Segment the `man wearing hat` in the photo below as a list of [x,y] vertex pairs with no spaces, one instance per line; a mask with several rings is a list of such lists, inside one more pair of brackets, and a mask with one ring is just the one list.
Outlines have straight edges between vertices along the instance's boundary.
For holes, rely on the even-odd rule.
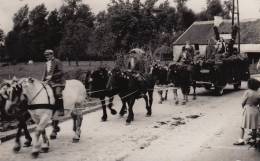
[[64,116],[63,98],[62,93],[65,87],[65,82],[62,64],[62,62],[56,58],[55,58],[53,50],[47,49],[46,51],[45,49],[44,55],[47,61],[46,64],[44,73],[43,78],[42,80],[47,83],[52,87],[54,93],[56,110],[58,112],[58,116]]

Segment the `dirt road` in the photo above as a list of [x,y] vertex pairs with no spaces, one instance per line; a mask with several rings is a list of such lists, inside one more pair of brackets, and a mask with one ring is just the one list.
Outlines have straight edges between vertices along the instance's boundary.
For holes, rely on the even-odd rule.
[[[72,143],[72,122],[68,121],[61,124],[61,131],[57,140],[51,142],[50,152],[45,154],[42,152],[37,160],[42,161],[147,161],[229,161],[256,161],[260,159],[260,153],[252,149],[248,149],[247,145],[239,147],[232,145],[239,135],[239,128],[242,112],[241,105],[241,96],[245,90],[233,91],[230,86],[226,88],[224,96],[218,97],[213,94],[202,89],[199,90],[199,95],[197,100],[192,100],[186,105],[174,105],[173,97],[170,92],[169,100],[162,104],[158,104],[158,94],[154,93],[155,98],[152,117],[145,117],[146,112],[144,106],[145,104],[143,100],[138,100],[135,105],[135,121],[129,126],[125,125],[125,117],[120,119],[118,115],[114,116],[109,115],[108,122],[100,122],[101,111],[85,115],[82,127],[82,135],[79,143]],[[13,141],[9,141],[0,145],[0,161],[24,161],[33,160],[30,155],[31,148],[23,148],[17,155],[12,152]],[[115,107],[119,111],[121,104],[118,98],[116,98]],[[241,87],[245,88],[245,84]]]

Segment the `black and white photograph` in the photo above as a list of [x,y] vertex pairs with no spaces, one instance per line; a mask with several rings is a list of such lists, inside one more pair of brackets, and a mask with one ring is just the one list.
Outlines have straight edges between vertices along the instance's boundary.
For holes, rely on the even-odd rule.
[[0,161],[260,161],[260,0],[0,0]]

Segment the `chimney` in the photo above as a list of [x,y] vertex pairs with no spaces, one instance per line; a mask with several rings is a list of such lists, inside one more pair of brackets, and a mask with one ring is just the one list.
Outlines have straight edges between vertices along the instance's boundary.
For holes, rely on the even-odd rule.
[[220,16],[214,16],[214,26],[219,27],[222,22],[223,22],[223,18]]

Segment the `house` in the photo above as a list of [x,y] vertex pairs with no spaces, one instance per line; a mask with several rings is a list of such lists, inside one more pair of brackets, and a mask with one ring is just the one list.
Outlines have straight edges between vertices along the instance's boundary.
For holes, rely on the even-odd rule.
[[[183,46],[185,45],[186,41],[190,41],[190,43],[197,47],[199,47],[200,54],[205,54],[206,48],[208,44],[208,40],[213,39],[215,39],[215,36],[213,28],[216,24],[218,25],[218,29],[221,37],[225,39],[229,39],[230,38],[231,28],[231,20],[224,20],[218,17],[215,17],[215,19],[211,21],[197,21],[192,24],[173,44],[173,48],[174,58],[176,60]],[[258,20],[253,20],[241,21],[240,24],[240,48],[241,52],[246,53],[248,56],[252,64],[256,64],[255,63],[260,57],[260,19],[256,19]],[[236,45],[234,46],[237,46],[238,39],[236,39]]]

